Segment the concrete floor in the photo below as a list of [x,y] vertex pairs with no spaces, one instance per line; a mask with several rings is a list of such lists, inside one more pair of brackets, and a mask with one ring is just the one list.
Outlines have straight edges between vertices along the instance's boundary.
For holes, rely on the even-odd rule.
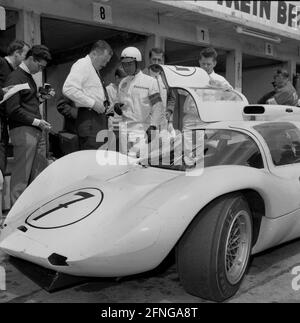
[[[207,301],[192,296],[186,293],[183,289],[179,281],[174,264],[156,271],[121,280],[117,282],[109,279],[101,279],[74,287],[50,294],[31,281],[8,262],[7,256],[0,252],[0,264],[6,268],[6,291],[0,291],[0,303],[40,303],[67,302],[74,303],[78,302],[89,303],[157,303],[203,303]],[[253,302],[278,302],[282,303],[287,302],[300,302],[300,290],[295,292],[292,288],[292,281],[296,276],[290,273],[295,266],[300,265],[300,239],[256,256],[252,258],[251,266],[239,291],[233,298],[227,301],[230,303]]]

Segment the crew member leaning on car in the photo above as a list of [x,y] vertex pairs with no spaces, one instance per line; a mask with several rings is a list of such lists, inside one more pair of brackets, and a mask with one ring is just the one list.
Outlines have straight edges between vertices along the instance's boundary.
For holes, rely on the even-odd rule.
[[149,144],[155,131],[159,127],[164,116],[164,109],[162,101],[156,81],[153,77],[146,75],[141,71],[140,64],[142,57],[141,53],[136,47],[126,47],[121,54],[121,60],[123,68],[128,76],[123,79],[119,86],[119,103],[115,107],[115,112],[122,115],[122,121],[120,124],[120,151],[125,154],[129,153],[129,146],[143,139],[146,131],[146,135]]
[[[47,165],[45,147],[42,134],[42,130],[49,130],[51,126],[49,123],[42,119],[39,108],[40,103],[40,98],[38,94],[37,87],[32,75],[41,71],[51,59],[50,53],[47,47],[42,45],[34,45],[27,53],[25,59],[16,70],[11,73],[8,78],[6,84],[7,86],[27,83],[30,88],[18,92],[6,101],[6,111],[8,116],[9,132],[13,147],[14,161],[11,178],[11,202],[13,205],[18,198],[30,183]],[[42,100],[50,98],[41,96]]]
[[199,64],[201,68],[205,70],[208,74],[210,78],[210,85],[214,87],[218,87],[230,90],[233,89],[233,88],[227,80],[222,76],[216,73],[215,73],[214,69],[217,64],[217,59],[218,55],[215,49],[211,47],[210,47],[203,49],[200,53]]
[[267,100],[267,104],[282,105],[297,106],[298,102],[298,96],[296,90],[293,86],[291,82],[289,80],[289,74],[286,70],[282,69],[277,69],[276,73],[274,76],[275,88],[275,92],[274,94],[271,98]]

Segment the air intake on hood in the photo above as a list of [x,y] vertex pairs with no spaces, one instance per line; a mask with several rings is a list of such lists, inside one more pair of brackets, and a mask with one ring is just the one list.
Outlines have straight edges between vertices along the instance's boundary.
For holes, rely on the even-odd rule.
[[19,229],[19,230],[23,232],[25,232],[29,229],[25,226],[21,226],[17,228]]
[[67,261],[66,263],[67,257],[54,253],[52,254],[48,257],[48,261],[51,262],[49,263],[55,266],[68,266]]

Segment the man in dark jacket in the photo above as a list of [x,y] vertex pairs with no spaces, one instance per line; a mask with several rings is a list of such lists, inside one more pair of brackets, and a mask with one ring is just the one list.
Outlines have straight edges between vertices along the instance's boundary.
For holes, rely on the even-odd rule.
[[50,124],[42,119],[39,108],[40,103],[36,84],[32,76],[46,67],[51,58],[48,48],[42,45],[35,45],[28,52],[25,59],[16,70],[9,75],[7,82],[7,86],[27,83],[30,88],[20,91],[7,100],[6,107],[11,140],[14,152],[14,162],[11,179],[11,203],[14,204],[17,199],[22,193],[28,185],[46,166],[45,152],[42,143],[43,137],[42,132],[50,129]]
[[79,144],[79,140],[77,132],[77,120],[78,110],[75,105],[71,100],[66,97],[62,95],[57,102],[57,109],[60,114],[64,117],[64,127],[62,131],[58,134],[60,148],[63,154],[64,155],[80,150]]
[[2,86],[3,87],[9,74],[17,67],[18,67],[25,58],[27,53],[29,49],[29,45],[24,42],[25,41],[20,40],[16,40],[9,44],[9,45],[7,49],[7,56],[3,57],[0,57],[0,86]]
[[[3,95],[6,93],[1,89],[5,87],[4,86],[9,74],[17,68],[25,58],[26,55],[29,49],[29,45],[21,40],[15,40],[8,45],[7,52],[7,56],[3,57],[0,57],[0,89],[1,87],[0,96],[0,102],[1,100],[1,90]],[[7,119],[5,113],[5,103],[0,106],[0,128],[1,126],[0,135],[0,169],[4,177],[6,165],[7,149],[8,140]]]

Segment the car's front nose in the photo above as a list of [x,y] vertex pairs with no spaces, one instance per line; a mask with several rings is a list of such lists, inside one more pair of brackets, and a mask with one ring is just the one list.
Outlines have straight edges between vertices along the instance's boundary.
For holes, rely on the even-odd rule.
[[6,222],[6,226],[0,236],[0,247],[9,254],[58,271],[75,275],[108,276],[126,275],[149,269],[158,264],[160,257],[152,256],[161,230],[161,223],[155,206],[142,206],[140,202],[161,184],[174,178],[176,174],[149,168],[138,167],[130,172],[108,179],[104,182],[96,176],[91,176],[52,195],[29,208]]

